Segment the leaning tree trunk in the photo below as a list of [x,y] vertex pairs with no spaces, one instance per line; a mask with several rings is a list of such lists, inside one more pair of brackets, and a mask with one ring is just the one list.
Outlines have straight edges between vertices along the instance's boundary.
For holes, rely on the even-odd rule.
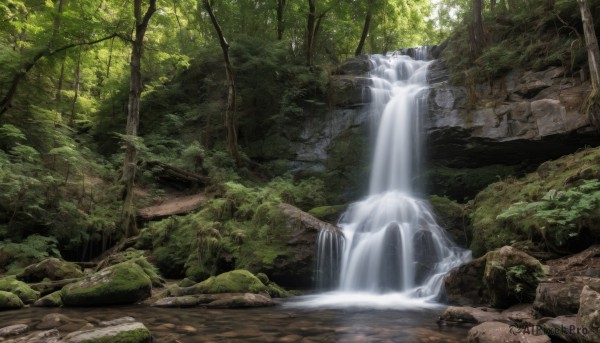
[[372,17],[372,8],[374,0],[369,0],[367,6],[368,6],[367,11],[365,18],[363,29],[359,43],[355,52],[355,56],[359,56],[362,52],[365,41],[369,33],[370,25]]
[[206,11],[209,15],[212,23],[217,34],[223,54],[228,88],[228,93],[227,104],[225,114],[225,125],[227,132],[227,145],[229,153],[235,160],[238,166],[240,162],[237,139],[236,98],[236,93],[235,78],[229,56],[229,45],[218,22],[210,4],[209,0],[203,0],[203,4]]
[[588,114],[595,125],[600,125],[600,73],[599,69],[600,57],[600,50],[597,38],[595,32],[593,18],[587,0],[577,0],[579,4],[588,56],[588,60],[592,90],[587,100],[584,105],[584,112]]
[[143,46],[143,41],[148,25],[150,19],[156,9],[156,0],[149,0],[149,6],[143,17],[141,12],[142,0],[134,0],[135,30],[135,37],[132,43],[132,49],[130,65],[130,85],[128,105],[128,114],[126,127],[125,152],[122,181],[124,185],[124,191],[122,212],[121,216],[122,228],[125,237],[129,237],[137,234],[137,228],[135,218],[135,210],[133,200],[133,189],[136,171],[137,157],[137,150],[134,139],[136,138],[139,124],[139,106],[142,87],[141,61]]

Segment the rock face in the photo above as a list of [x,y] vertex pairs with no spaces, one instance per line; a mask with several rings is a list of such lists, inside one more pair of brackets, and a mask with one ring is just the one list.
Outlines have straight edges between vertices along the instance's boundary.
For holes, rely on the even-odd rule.
[[67,285],[62,289],[61,293],[63,304],[67,306],[97,306],[134,303],[149,296],[151,291],[151,281],[140,266],[131,262],[124,262],[104,269],[88,277],[81,281]]
[[[449,85],[443,61],[438,60],[431,65],[428,77],[432,84],[429,96],[429,109],[425,124],[432,146],[433,159],[453,159],[467,164],[474,163],[467,155],[470,150],[500,149],[492,156],[496,161],[501,160],[515,161],[531,153],[532,149],[539,149],[542,145],[564,146],[557,154],[564,154],[565,145],[564,135],[582,135],[570,142],[576,146],[594,138],[585,134],[594,131],[588,118],[579,111],[579,107],[589,92],[589,83],[583,82],[578,78],[569,76],[563,67],[553,67],[540,72],[524,71],[514,71],[499,79],[495,79],[488,83],[473,85],[469,87]],[[455,148],[467,146],[462,152]]]
[[581,305],[577,315],[577,327],[582,331],[578,336],[579,341],[585,343],[600,342],[600,293],[593,290],[586,285],[581,292],[580,301]]
[[446,300],[449,304],[464,306],[475,306],[485,304],[489,298],[488,292],[483,282],[483,278],[486,262],[486,256],[482,256],[467,263],[457,267],[448,272],[444,278],[444,285]]

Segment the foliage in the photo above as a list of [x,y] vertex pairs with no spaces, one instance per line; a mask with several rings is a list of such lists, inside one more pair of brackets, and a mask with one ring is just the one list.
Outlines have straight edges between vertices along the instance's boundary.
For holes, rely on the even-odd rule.
[[600,182],[597,178],[590,180],[583,180],[581,185],[565,190],[557,191],[556,189],[552,189],[545,194],[540,201],[528,202],[517,202],[497,216],[496,218],[505,222],[510,223],[518,222],[525,219],[534,220],[536,226],[544,229],[549,240],[553,242],[558,246],[564,246],[570,238],[578,236],[582,228],[590,224],[589,220],[600,207]]
[[30,235],[23,241],[19,243],[15,243],[8,239],[4,240],[0,246],[0,270],[8,271],[9,274],[14,274],[27,266],[40,261],[48,257],[61,257],[58,247],[58,241],[52,237],[46,237],[38,235]]
[[474,255],[481,256],[486,252],[506,245],[517,244],[523,245],[523,241],[542,242],[543,246],[533,246],[532,249],[542,249],[565,255],[570,250],[582,249],[600,237],[600,228],[597,223],[600,219],[600,204],[598,200],[600,172],[600,148],[589,148],[574,154],[565,156],[554,161],[545,162],[534,172],[521,179],[510,178],[490,185],[476,196],[470,205],[473,210],[470,215],[472,222],[473,241],[471,245]]

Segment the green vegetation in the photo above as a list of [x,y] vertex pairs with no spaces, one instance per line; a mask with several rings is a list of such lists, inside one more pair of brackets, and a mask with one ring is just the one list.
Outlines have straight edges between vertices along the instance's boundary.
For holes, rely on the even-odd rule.
[[114,342],[125,343],[150,343],[153,339],[151,333],[148,329],[144,328],[138,328],[138,329],[121,332],[115,335],[81,341],[83,343],[110,343]]
[[0,291],[4,291],[12,293],[19,297],[23,303],[28,304],[32,303],[39,298],[40,293],[36,291],[31,288],[25,283],[16,279],[17,278],[13,276],[9,276],[0,279]]
[[473,239],[471,248],[477,257],[493,249],[523,241],[529,241],[543,245],[533,249],[548,249],[559,253],[584,247],[592,241],[597,241],[600,237],[597,224],[600,219],[600,187],[600,148],[581,151],[541,165],[535,173],[528,174],[524,179],[510,179],[492,184],[476,196],[472,204],[473,211],[471,215],[473,230]]
[[0,290],[0,311],[4,310],[19,309],[23,307],[24,305],[20,298],[14,294],[12,293]]

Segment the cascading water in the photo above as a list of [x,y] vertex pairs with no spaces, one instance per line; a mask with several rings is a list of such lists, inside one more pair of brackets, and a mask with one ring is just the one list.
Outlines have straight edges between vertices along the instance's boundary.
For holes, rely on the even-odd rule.
[[319,243],[320,256],[327,256],[329,261],[319,261],[318,276],[328,278],[319,280],[322,287],[326,283],[346,295],[343,301],[348,301],[347,292],[359,292],[364,295],[399,293],[406,299],[435,300],[441,291],[443,274],[470,258],[470,252],[457,247],[437,223],[426,200],[418,198],[421,188],[420,176],[421,158],[421,113],[424,108],[427,91],[426,73],[429,62],[423,60],[423,50],[417,50],[416,59],[403,55],[371,56],[371,112],[378,124],[369,193],[367,198],[350,206],[340,219],[339,226],[343,228],[344,238],[338,265],[333,260],[337,252],[324,253],[332,244],[331,237],[321,236]]

